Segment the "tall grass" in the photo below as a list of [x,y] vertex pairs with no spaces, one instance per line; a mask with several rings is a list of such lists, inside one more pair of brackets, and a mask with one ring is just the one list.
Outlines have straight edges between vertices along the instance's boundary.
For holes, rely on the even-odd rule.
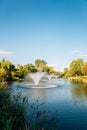
[[3,130],[15,130],[24,129],[24,128],[27,123],[27,121],[25,115],[25,108],[26,100],[24,97],[23,99],[19,96],[13,96],[13,98],[12,100],[9,92],[7,89],[0,89],[0,129]]
[[29,101],[28,112],[29,121],[27,122],[29,122],[29,126],[31,130],[42,130],[43,127],[43,130],[54,130],[58,129],[57,118],[57,111],[55,111],[52,115],[51,110],[50,112],[46,106],[45,107],[46,104],[45,103],[41,103],[39,99],[38,100],[34,100],[30,102]]

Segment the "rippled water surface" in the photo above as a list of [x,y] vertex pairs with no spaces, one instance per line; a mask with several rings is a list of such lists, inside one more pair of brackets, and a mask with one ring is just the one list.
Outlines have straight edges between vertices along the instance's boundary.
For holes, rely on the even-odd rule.
[[12,94],[14,92],[21,92],[22,94],[22,95],[26,96],[31,99],[35,99],[40,98],[38,99],[42,102],[46,102],[48,110],[52,111],[53,113],[56,110],[58,110],[58,121],[59,129],[57,130],[87,130],[87,85],[85,84],[78,84],[75,82],[70,82],[70,80],[64,79],[55,79],[51,81],[48,83],[44,83],[47,85],[42,85],[42,88],[40,88],[40,84],[37,88],[31,88],[32,86],[28,88],[28,85],[27,85],[23,83],[16,83],[16,82],[11,85]]

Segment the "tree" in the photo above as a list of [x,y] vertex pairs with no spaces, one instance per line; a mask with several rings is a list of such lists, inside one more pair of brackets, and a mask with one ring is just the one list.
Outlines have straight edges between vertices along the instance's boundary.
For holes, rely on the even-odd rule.
[[24,76],[24,69],[22,65],[18,64],[17,67],[15,74],[15,77],[18,78],[23,78]]
[[[14,71],[15,67],[10,61],[5,61],[5,59],[0,62],[0,68],[2,69],[0,71],[3,70],[3,72],[6,72],[6,75],[2,75],[5,76],[4,78],[5,78],[5,80],[8,80],[8,81],[12,80],[12,74],[11,73],[12,71]],[[6,76],[6,75],[8,75]],[[2,73],[2,72],[1,72]]]
[[49,66],[45,66],[43,70],[45,71],[43,72],[47,72],[49,74],[54,74],[55,72],[53,68],[54,67]]
[[84,63],[83,59],[76,59],[78,60],[73,60],[70,65],[70,72],[71,76],[78,76],[82,75],[82,71],[83,63]]
[[87,63],[86,61],[83,65],[83,69],[81,70],[83,70],[83,74],[87,76]]
[[59,71],[58,70],[57,74],[60,78],[63,77],[63,72]]
[[63,77],[66,78],[70,77],[71,76],[70,72],[68,68],[64,68]]
[[36,72],[37,70],[33,64],[25,64],[24,67],[24,71],[25,75],[30,72]]
[[0,83],[2,81],[6,81],[8,76],[6,70],[4,68],[0,68]]
[[65,76],[68,72],[69,71],[68,68],[64,68],[64,74]]
[[39,71],[43,71],[43,70],[47,63],[46,62],[46,61],[38,59],[36,59],[35,62],[35,66]]

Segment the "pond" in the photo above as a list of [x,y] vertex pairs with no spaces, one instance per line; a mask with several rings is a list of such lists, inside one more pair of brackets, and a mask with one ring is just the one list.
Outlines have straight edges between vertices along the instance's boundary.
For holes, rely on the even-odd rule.
[[48,88],[31,88],[21,87],[19,86],[23,86],[24,83],[20,83],[14,82],[11,86],[11,92],[21,92],[23,96],[27,96],[26,97],[31,99],[37,99],[37,98],[42,102],[46,102],[47,108],[49,110],[52,112],[56,111],[57,109],[58,113],[58,130],[87,130],[87,85],[85,84],[74,82],[67,79],[63,79],[59,78],[61,79],[54,79],[51,83],[56,85],[56,87]]

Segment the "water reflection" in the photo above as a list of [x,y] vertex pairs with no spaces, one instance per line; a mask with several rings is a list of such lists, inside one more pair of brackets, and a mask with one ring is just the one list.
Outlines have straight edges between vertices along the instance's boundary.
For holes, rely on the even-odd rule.
[[78,84],[82,84],[83,83],[81,79],[79,78],[77,79],[70,79],[70,83],[72,84],[76,84],[74,85]]
[[[28,91],[27,92],[27,98],[30,94],[32,99],[36,99],[39,98],[39,100],[43,101],[41,102],[46,102],[47,101],[46,94],[47,96],[45,88],[43,91],[41,89],[36,89]],[[30,93],[30,91],[31,91],[31,92]]]
[[38,97],[40,101],[41,100],[43,102],[47,102],[48,93],[47,95],[48,90],[47,92],[48,89],[42,88],[26,88],[26,86],[24,86],[24,83],[14,83],[11,85],[11,89],[12,93],[17,94],[17,93],[21,93],[21,94],[29,99],[38,99]]
[[72,85],[73,84],[71,90],[73,99],[76,104],[81,104],[79,105],[87,103],[87,84],[84,84],[76,80],[76,82],[74,79],[74,82],[71,81]]

